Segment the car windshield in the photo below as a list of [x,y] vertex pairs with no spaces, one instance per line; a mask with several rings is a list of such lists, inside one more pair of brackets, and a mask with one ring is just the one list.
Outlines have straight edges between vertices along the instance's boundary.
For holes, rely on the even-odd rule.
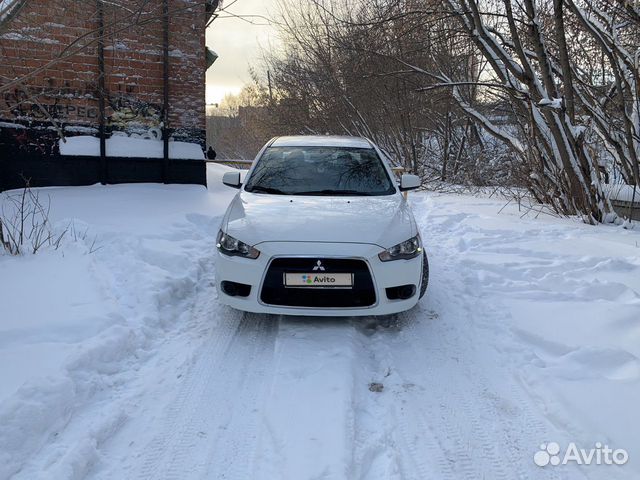
[[301,147],[270,147],[262,155],[246,184],[245,190],[250,192],[286,195],[334,195],[355,196],[392,195],[396,190],[381,160],[374,149],[334,147]]

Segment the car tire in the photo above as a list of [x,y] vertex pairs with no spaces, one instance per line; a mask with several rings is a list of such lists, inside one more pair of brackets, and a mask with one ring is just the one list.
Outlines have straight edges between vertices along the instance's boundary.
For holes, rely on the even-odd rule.
[[421,282],[420,289],[420,293],[419,298],[422,299],[426,292],[429,280],[429,265],[427,255],[425,251],[423,254],[423,265]]

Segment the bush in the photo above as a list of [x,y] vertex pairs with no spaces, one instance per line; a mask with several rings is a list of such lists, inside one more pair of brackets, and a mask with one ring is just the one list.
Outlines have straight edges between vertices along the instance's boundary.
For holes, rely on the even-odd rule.
[[31,189],[27,180],[25,187],[22,191],[7,193],[1,201],[0,220],[0,243],[4,251],[11,255],[19,255],[29,252],[34,254],[44,247],[51,247],[58,249],[68,229],[58,234],[54,233],[49,222],[50,198],[45,202],[42,201],[38,192]]

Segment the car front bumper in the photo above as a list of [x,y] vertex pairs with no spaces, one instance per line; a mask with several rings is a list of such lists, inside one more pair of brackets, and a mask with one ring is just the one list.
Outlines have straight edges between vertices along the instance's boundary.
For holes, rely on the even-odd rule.
[[[216,252],[217,286],[220,302],[233,308],[247,312],[304,316],[369,316],[393,314],[411,309],[419,300],[420,283],[422,275],[422,256],[413,259],[384,262],[379,260],[378,255],[382,249],[378,246],[367,244],[336,243],[276,242],[266,242],[255,246],[262,252],[256,260],[239,257],[232,257]],[[277,258],[309,258],[311,267],[318,259],[353,259],[365,261],[372,278],[375,295],[375,304],[363,307],[313,307],[287,306],[267,304],[262,300],[261,295],[267,271],[272,261]],[[414,296],[405,300],[389,300],[386,289],[402,285],[415,285],[416,289]],[[251,290],[248,296],[229,296],[222,290],[223,281],[238,283],[251,286]]]

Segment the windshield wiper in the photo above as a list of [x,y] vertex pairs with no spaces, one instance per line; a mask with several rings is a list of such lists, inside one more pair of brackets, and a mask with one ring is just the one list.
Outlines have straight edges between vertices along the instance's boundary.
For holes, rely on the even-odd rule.
[[374,195],[373,193],[365,192],[354,190],[347,190],[327,189],[323,189],[325,190],[310,191],[296,192],[292,195],[318,195],[322,196],[326,195],[347,196],[370,196]]
[[289,193],[283,191],[276,188],[263,186],[259,185],[255,185],[248,188],[247,191],[252,192],[265,193],[279,195],[289,195]]

